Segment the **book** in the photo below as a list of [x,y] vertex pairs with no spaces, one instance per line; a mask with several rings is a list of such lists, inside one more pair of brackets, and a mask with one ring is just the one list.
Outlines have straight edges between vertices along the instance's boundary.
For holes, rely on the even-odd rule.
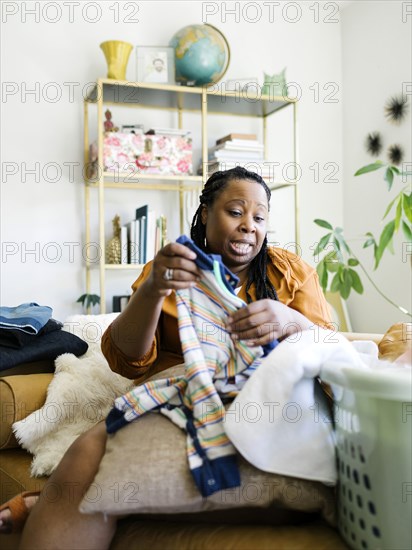
[[[212,174],[217,171],[230,169],[239,166],[245,167],[247,170],[258,173],[260,176],[269,181],[273,181],[274,177],[273,167],[258,161],[249,160],[247,161],[234,160],[230,161],[222,160],[220,161],[214,161],[208,162],[204,168],[206,169],[208,177]],[[203,171],[203,166],[201,168]]]
[[139,234],[138,229],[139,223],[137,220],[133,220],[127,224],[128,248],[128,264],[139,264]]
[[127,227],[128,226],[125,225],[121,226],[120,238],[121,252],[121,264],[127,264],[128,262],[128,244],[127,231]]
[[239,142],[240,143],[235,143],[228,141],[214,146],[209,149],[210,151],[225,150],[238,150],[245,151],[243,150],[254,151],[263,151],[264,145],[256,141],[256,142],[247,143],[243,144]]
[[150,209],[147,213],[146,222],[147,220],[146,241],[146,245],[145,262],[153,259],[155,254],[155,246],[156,224],[156,212]]
[[164,247],[167,242],[166,235],[167,231],[166,226],[166,217],[163,215],[161,215],[155,219],[155,223],[154,254],[155,256],[159,251],[160,249]]
[[257,136],[256,134],[236,133],[232,133],[216,140],[216,144],[219,144],[227,141],[231,141],[235,139],[242,140],[257,140]]
[[241,160],[246,159],[264,161],[263,152],[255,151],[216,151],[209,154],[209,160]]
[[135,219],[138,220],[139,226],[139,263],[142,264],[146,263],[146,253],[147,231],[147,222],[146,224],[148,210],[148,206],[147,204],[143,206],[136,209],[135,215]]

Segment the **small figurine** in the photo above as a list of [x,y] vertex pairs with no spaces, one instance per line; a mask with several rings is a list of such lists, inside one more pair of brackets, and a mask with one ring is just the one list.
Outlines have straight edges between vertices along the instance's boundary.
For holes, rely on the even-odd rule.
[[112,115],[110,110],[108,108],[105,113],[105,117],[106,119],[104,122],[104,128],[105,132],[118,132],[118,127],[115,127],[112,121],[111,122]]
[[108,264],[121,264],[121,244],[120,235],[121,231],[120,222],[120,218],[117,214],[112,220],[113,228],[113,237],[108,241],[106,251],[106,260]]
[[98,174],[98,146],[96,140],[90,144],[89,149],[89,161],[86,167],[86,176],[89,180],[93,180],[97,178]]

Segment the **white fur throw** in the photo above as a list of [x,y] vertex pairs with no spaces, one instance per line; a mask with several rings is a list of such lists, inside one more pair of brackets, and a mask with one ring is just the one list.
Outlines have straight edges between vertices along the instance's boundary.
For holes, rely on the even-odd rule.
[[31,467],[32,476],[50,475],[74,440],[101,420],[105,418],[112,406],[115,398],[129,391],[133,385],[132,381],[112,372],[100,349],[101,335],[119,313],[100,315],[78,315],[69,317],[64,324],[63,329],[80,337],[89,344],[89,349],[83,356],[77,357],[70,353],[61,354],[55,361],[55,374],[48,388],[46,401],[43,407],[13,425],[13,430],[22,447],[34,455]]

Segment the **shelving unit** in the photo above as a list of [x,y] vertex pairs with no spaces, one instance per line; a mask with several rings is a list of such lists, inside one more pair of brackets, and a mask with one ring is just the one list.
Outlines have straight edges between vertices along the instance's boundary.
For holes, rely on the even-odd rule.
[[[298,190],[296,166],[298,161],[297,140],[297,101],[277,97],[262,96],[258,99],[245,93],[222,91],[213,88],[189,87],[185,86],[153,84],[105,79],[99,79],[84,102],[84,161],[86,166],[89,161],[89,107],[94,103],[97,107],[98,149],[99,163],[103,158],[103,124],[104,118],[103,107],[118,106],[145,109],[173,111],[177,113],[178,128],[182,128],[183,112],[195,112],[201,114],[201,154],[203,167],[208,159],[208,135],[207,120],[209,115],[228,115],[259,118],[263,125],[264,156],[266,160],[268,139],[267,122],[268,118],[283,109],[289,107],[293,109],[293,159],[295,174],[291,181],[270,182],[271,191],[293,186],[294,192],[295,226],[295,242],[299,242]],[[183,233],[184,219],[184,193],[202,188],[208,176],[165,175],[117,173],[99,171],[97,181],[85,180],[85,202],[86,224],[85,237],[86,243],[91,243],[91,192],[96,189],[98,194],[99,244],[101,254],[99,264],[99,281],[101,302],[100,313],[106,313],[106,282],[105,278],[107,270],[122,270],[139,268],[136,264],[105,264],[106,239],[105,230],[105,189],[124,189],[174,191],[179,194],[179,211],[180,229]],[[92,265],[89,258],[86,258],[86,292],[91,293],[91,273]],[[126,177],[128,181],[116,181]]]

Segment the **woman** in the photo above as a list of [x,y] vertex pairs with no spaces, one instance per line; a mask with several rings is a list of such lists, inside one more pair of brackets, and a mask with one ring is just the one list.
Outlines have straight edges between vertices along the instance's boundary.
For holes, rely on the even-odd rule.
[[[247,340],[250,344],[263,345],[301,330],[309,329],[314,324],[330,326],[328,308],[319,286],[316,272],[295,255],[280,249],[268,248],[266,235],[269,210],[270,190],[259,175],[238,167],[230,170],[213,174],[207,182],[200,198],[200,205],[192,221],[191,237],[199,247],[209,253],[221,254],[223,262],[239,279],[238,296],[249,304],[229,317],[227,327],[233,338]],[[178,333],[176,307],[173,291],[195,285],[201,274],[194,260],[196,255],[186,247],[177,243],[170,243],[163,248],[145,268],[133,286],[134,292],[125,311],[118,316],[103,336],[102,349],[112,369],[122,375],[141,383],[157,372],[183,361]],[[49,487],[59,491],[60,499],[49,502],[41,496],[31,511],[23,533],[21,548],[94,548],[103,549],[108,547],[116,529],[116,517],[104,518],[101,514],[85,515],[78,513],[78,507],[85,492],[93,480],[105,450],[106,432],[104,423],[100,423],[77,439],[67,452],[47,483]],[[11,512],[3,510],[0,517],[6,524]]]

